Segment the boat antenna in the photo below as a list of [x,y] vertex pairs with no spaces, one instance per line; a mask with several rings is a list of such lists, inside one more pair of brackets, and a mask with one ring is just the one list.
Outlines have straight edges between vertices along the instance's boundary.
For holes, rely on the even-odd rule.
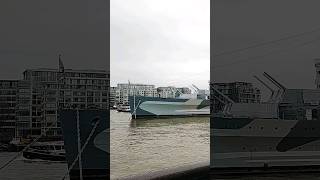
[[[224,98],[226,102],[223,102],[224,106],[225,104],[223,112],[225,113],[227,112],[228,114],[231,108],[232,104],[236,103],[235,102],[227,96],[225,95],[217,89],[213,87],[213,84],[211,87],[213,91],[217,93]],[[218,97],[214,95],[215,94],[213,92],[212,95],[214,97]],[[219,98],[215,98],[219,101],[222,99]]]
[[183,94],[179,89],[180,88],[176,88],[176,91],[179,92],[180,95]]
[[[279,100],[279,96],[281,96],[286,90],[286,88],[272,77],[267,73],[265,72],[264,71],[263,76],[264,76],[276,86],[280,89],[278,90],[275,98]],[[281,91],[282,89],[282,93]]]
[[272,75],[271,77],[268,73],[264,72],[263,75],[272,82],[274,83],[272,84],[274,84],[278,87],[284,91],[286,90],[286,88],[272,77]]
[[193,84],[191,85],[196,89],[199,94],[200,90],[197,86],[196,86]]
[[269,101],[272,101],[273,99],[273,98],[275,91],[263,81],[255,75],[253,77],[266,87],[268,89],[271,91],[271,94],[269,98]]
[[[135,93],[135,89],[134,87],[133,94],[133,107],[134,111],[133,112],[135,120],[136,118],[136,102]],[[129,79],[128,81],[129,93],[128,98],[130,96],[131,92],[131,85]]]

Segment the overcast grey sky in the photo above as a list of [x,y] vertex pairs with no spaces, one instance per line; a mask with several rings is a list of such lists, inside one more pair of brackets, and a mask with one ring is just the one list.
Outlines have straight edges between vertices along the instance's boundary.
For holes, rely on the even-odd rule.
[[106,1],[102,0],[93,0],[89,1],[85,0],[30,0],[26,1],[16,0],[2,0],[0,3],[0,20],[1,24],[0,33],[0,79],[15,79],[20,78],[23,70],[27,68],[37,68],[41,67],[54,68],[58,68],[58,53],[63,53],[63,60],[66,68],[85,69],[85,68],[94,69],[102,69],[107,70],[109,56],[107,56],[109,24],[107,20],[107,9]]
[[[274,40],[291,35],[309,31],[316,29],[320,29],[320,23],[319,21],[320,13],[319,9],[320,5],[320,0],[221,0],[214,0],[214,16],[212,20],[214,27],[213,54],[219,54],[219,53],[249,46],[267,41]],[[315,70],[313,58],[320,58],[320,31],[316,31],[299,37],[269,45],[250,49],[236,53],[223,56],[215,57],[211,64],[211,75],[212,80],[221,82],[230,81],[245,81],[256,82],[251,75],[260,75],[265,71],[270,74],[288,88],[314,88]],[[266,54],[272,54],[267,56],[261,57]],[[282,53],[269,53],[272,52],[281,52]],[[252,58],[252,57],[261,56],[258,58]]]
[[111,59],[110,63],[111,85],[115,85],[118,83],[127,83],[129,79],[131,83],[138,83],[153,84],[157,86],[187,86],[194,84],[201,88],[208,89],[210,74],[210,0],[111,0],[111,40],[110,44],[111,48]]

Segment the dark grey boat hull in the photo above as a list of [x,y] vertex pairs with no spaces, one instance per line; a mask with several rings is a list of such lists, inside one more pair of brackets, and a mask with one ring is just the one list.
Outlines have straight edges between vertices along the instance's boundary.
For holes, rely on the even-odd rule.
[[65,161],[66,159],[64,155],[55,155],[38,152],[34,152],[26,151],[24,152],[23,153],[23,157],[27,158],[28,159],[38,159],[52,161]]
[[[109,115],[109,111],[104,110],[79,110],[79,119],[80,129],[81,147],[83,147],[90,134],[94,127],[95,119],[100,119],[97,127],[92,136],[89,140],[87,145],[83,152],[81,157],[82,161],[82,171],[83,179],[109,179],[110,173],[110,168],[109,164],[110,158],[109,141],[108,130],[110,126],[109,124],[110,120]],[[79,161],[76,161],[75,166],[71,169],[71,165],[77,157],[78,153],[78,148],[77,117],[77,111],[73,110],[66,110],[60,112],[60,117],[62,125],[63,134],[65,146],[66,154],[66,158],[70,171],[70,179],[80,179]]]

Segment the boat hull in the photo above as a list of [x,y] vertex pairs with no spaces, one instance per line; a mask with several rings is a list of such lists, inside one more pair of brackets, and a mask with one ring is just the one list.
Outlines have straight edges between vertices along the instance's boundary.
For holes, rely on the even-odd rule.
[[287,167],[299,167],[303,166],[307,167],[320,166],[320,121],[316,120],[290,120],[268,119],[233,118],[214,117],[211,122],[211,161],[210,166],[215,169],[242,168],[262,168]]
[[38,152],[27,151],[23,152],[23,157],[27,159],[38,159],[52,161],[65,161],[66,159],[64,155],[55,155],[44,153]]
[[157,118],[178,117],[201,116],[210,116],[210,104],[209,100],[193,99],[186,99],[166,98],[148,97],[138,96],[134,97],[130,96],[129,100],[131,112],[133,118]]
[[[110,159],[109,134],[109,111],[105,110],[80,110],[79,113],[80,137],[81,141],[81,147],[83,147],[86,142],[88,142],[84,150],[81,155],[82,175],[84,180],[91,179],[109,179],[110,173],[110,168],[109,163]],[[78,154],[78,144],[77,121],[77,111],[73,110],[65,110],[60,112],[60,118],[62,123],[62,127],[65,146],[66,154],[66,159],[68,163],[70,174],[70,179],[80,179],[80,174],[79,161],[77,160],[74,167],[71,168],[71,165],[75,160]],[[88,138],[91,132],[93,133],[90,139]],[[96,122],[97,124],[96,129],[94,129]],[[99,123],[95,120],[99,119]]]

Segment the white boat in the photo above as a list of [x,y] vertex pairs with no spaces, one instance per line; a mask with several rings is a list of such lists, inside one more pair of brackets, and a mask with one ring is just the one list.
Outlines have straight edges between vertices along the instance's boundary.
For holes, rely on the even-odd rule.
[[119,112],[130,112],[130,106],[128,105],[118,105],[117,110]]

